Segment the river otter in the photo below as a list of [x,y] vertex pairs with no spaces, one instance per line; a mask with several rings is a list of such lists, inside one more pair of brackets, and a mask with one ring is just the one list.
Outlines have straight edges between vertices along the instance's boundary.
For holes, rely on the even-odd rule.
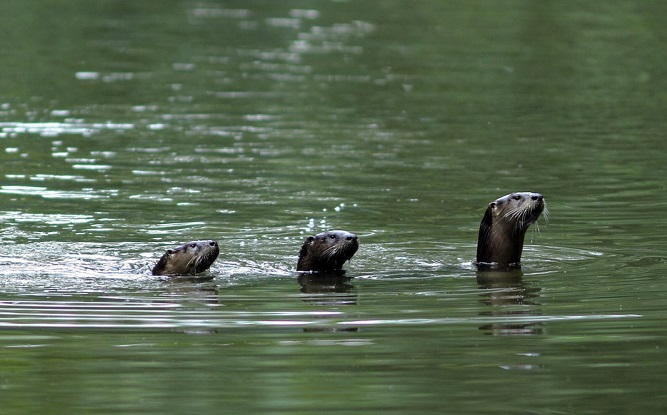
[[202,241],[192,241],[172,249],[167,249],[165,253],[152,270],[152,275],[195,275],[208,269],[213,263],[219,255],[219,247],[217,242],[213,240],[206,240]]
[[307,238],[304,242],[299,253],[299,257],[297,265],[297,271],[338,272],[346,261],[350,260],[357,250],[359,245],[357,236],[350,232],[339,230],[334,230],[323,232]]
[[490,203],[480,224],[477,249],[477,262],[479,266],[503,267],[510,268],[519,266],[524,242],[525,233],[529,226],[536,221],[545,208],[545,200],[541,194],[528,192],[517,192],[502,197]]

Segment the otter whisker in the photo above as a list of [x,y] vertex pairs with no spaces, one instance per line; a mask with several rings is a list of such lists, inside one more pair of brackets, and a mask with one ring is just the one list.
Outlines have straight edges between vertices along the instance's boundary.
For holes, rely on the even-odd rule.
[[189,268],[192,266],[196,263],[196,257],[193,257],[187,262],[186,267]]
[[526,209],[522,209],[519,207],[511,209],[503,216],[507,219],[509,219],[518,223],[523,222],[527,213]]
[[518,233],[522,232],[526,225],[526,221],[527,211],[523,209],[516,208],[509,211],[505,218],[509,217],[514,224],[513,229],[514,233]]

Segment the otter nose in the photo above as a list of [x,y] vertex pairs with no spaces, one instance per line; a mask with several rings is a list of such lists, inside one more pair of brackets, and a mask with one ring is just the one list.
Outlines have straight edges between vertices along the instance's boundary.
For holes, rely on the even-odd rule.
[[543,195],[538,193],[532,193],[531,195],[531,199],[536,201],[540,201],[543,200]]
[[209,244],[211,246],[216,246],[217,244],[217,242],[215,241],[210,241]]
[[357,240],[357,236],[358,235],[354,234],[351,233],[346,236],[346,240],[350,241],[354,240]]

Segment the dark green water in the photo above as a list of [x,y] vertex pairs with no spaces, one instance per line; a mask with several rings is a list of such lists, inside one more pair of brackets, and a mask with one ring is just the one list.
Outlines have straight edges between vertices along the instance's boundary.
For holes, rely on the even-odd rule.
[[[408,1],[140,1],[31,1],[1,3],[0,150],[0,414],[201,413],[311,414],[520,413],[551,414],[663,413],[667,406],[666,257],[665,135],[667,2]],[[551,215],[528,233],[521,280],[478,283],[473,263],[478,225],[488,202],[513,191],[543,192]],[[347,268],[350,281],[336,285],[300,282],[294,270],[300,243],[307,236],[333,227],[358,233],[362,246]],[[211,268],[212,282],[198,283],[157,281],[149,272],[163,250],[190,239],[218,239],[222,256]]]

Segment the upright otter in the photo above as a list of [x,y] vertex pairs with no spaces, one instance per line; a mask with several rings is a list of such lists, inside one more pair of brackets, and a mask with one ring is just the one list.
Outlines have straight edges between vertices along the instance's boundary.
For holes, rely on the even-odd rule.
[[323,232],[307,238],[304,242],[299,253],[299,257],[297,265],[297,271],[337,272],[341,270],[344,263],[352,258],[359,246],[357,235],[343,230],[333,230],[331,231]]
[[217,242],[213,240],[206,240],[202,241],[192,241],[172,249],[167,249],[165,253],[152,270],[152,275],[195,275],[208,269],[213,263],[219,255],[219,247]]
[[519,266],[524,242],[525,233],[529,226],[536,221],[545,208],[545,199],[540,193],[518,192],[506,195],[490,203],[480,224],[477,249],[477,263],[481,266],[485,266],[510,268]]

